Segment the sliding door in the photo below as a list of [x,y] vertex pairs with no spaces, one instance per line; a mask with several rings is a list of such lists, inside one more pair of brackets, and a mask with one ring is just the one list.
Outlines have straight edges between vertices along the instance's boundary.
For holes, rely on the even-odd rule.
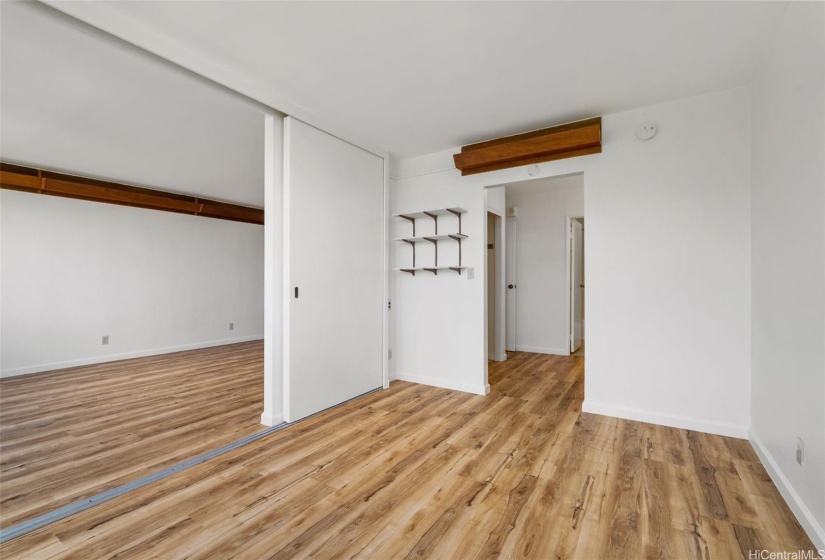
[[285,420],[292,422],[382,386],[383,381],[384,245],[384,159],[288,116],[285,122],[284,150],[286,245],[287,250],[285,286],[288,290],[285,308]]

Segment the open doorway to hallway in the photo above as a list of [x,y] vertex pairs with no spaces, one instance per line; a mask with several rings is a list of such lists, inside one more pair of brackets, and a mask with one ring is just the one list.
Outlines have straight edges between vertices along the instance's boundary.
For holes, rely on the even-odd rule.
[[581,350],[584,332],[584,174],[576,174],[508,184],[505,188],[506,228],[506,316],[507,350],[556,355],[569,355]]

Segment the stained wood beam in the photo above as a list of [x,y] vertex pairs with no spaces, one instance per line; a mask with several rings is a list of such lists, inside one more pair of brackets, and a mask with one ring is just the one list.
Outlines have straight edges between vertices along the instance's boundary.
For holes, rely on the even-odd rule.
[[483,142],[462,147],[461,152],[453,156],[456,168],[464,175],[468,175],[596,153],[601,153],[601,116],[591,119]]
[[264,213],[263,209],[185,195],[164,191],[93,179],[23,166],[0,162],[0,188],[113,204],[194,215],[262,225],[264,221]]

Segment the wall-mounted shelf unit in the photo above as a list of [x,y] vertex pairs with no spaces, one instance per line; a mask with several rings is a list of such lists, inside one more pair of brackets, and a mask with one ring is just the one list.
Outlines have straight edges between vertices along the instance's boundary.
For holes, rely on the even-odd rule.
[[[394,270],[410,273],[413,277],[417,271],[427,271],[437,275],[439,270],[451,270],[456,272],[460,275],[466,268],[461,264],[462,257],[461,246],[462,240],[468,237],[461,232],[462,226],[462,214],[468,212],[462,208],[456,207],[397,214],[394,216],[408,221],[412,224],[412,236],[398,238],[394,241],[408,243],[412,249],[412,267],[401,267]],[[438,266],[438,245],[439,241],[454,241],[458,243],[458,266]],[[434,247],[434,265],[430,267],[416,267],[416,244],[424,242],[432,243]],[[452,215],[458,218],[458,232],[445,234],[438,234],[438,216]],[[422,218],[431,219],[434,224],[434,235],[416,236],[416,221]]]

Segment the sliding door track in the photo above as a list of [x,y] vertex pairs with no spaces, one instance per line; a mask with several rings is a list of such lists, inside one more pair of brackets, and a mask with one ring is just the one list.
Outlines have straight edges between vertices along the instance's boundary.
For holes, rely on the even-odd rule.
[[5,529],[0,530],[0,544],[21,536],[114,499],[210,460],[301,422],[381,389],[377,388],[363,394],[289,424],[283,423],[244,437],[219,448],[181,462],[162,470],[95,495],[89,498],[80,500]]

